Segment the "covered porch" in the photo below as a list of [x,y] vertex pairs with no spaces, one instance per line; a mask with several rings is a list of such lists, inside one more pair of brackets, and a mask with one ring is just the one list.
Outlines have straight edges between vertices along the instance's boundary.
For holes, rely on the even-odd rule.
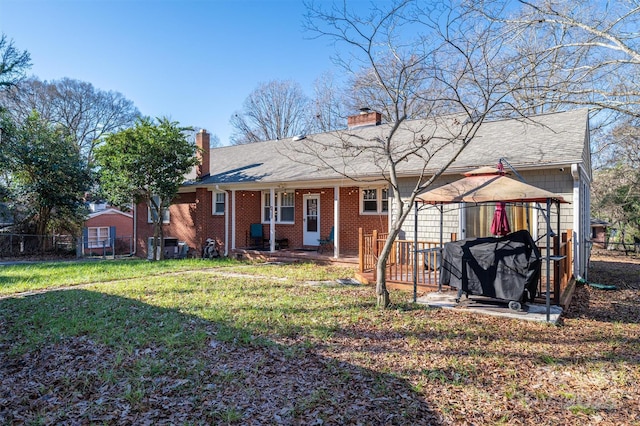
[[266,262],[283,262],[287,263],[300,262],[311,262],[324,265],[334,265],[338,266],[351,267],[357,270],[359,258],[357,251],[347,251],[336,257],[332,251],[319,251],[315,249],[295,248],[282,248],[274,251],[266,250],[256,250],[252,248],[239,248],[232,250],[231,255],[238,260],[250,260]]

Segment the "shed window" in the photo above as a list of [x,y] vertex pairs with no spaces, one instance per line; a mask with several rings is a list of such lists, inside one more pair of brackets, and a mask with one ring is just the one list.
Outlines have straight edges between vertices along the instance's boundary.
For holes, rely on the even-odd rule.
[[91,248],[95,248],[110,247],[110,242],[109,227],[87,227],[88,247]]

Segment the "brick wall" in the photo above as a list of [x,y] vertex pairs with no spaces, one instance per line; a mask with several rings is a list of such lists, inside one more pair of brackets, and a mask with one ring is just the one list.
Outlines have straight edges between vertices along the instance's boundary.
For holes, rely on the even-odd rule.
[[[186,194],[179,194],[170,207],[170,223],[163,225],[163,232],[165,237],[171,237],[178,238],[179,241],[185,241],[192,248],[200,249],[197,243],[195,230],[196,204],[196,193],[188,193]],[[148,209],[145,203],[137,204],[137,256],[146,258],[147,254],[147,242],[149,237],[153,237],[153,224],[148,222]]]
[[[246,247],[250,244],[249,237],[249,230],[252,223],[261,223],[261,192],[257,191],[236,191],[236,233],[235,237],[236,243],[236,248],[241,248]],[[268,235],[268,226],[263,226],[263,230],[265,237]]]
[[107,213],[88,219],[85,223],[85,227],[107,227],[116,226],[116,238],[127,237],[131,237],[133,234],[133,218],[117,213]]
[[[204,188],[198,188],[195,193],[180,194],[170,208],[170,223],[163,225],[164,236],[177,238],[200,252],[207,238],[217,237],[224,240],[225,236],[225,215],[212,215],[213,193]],[[356,251],[358,247],[358,230],[361,226],[365,232],[369,233],[375,229],[382,232],[387,230],[389,216],[373,214],[360,215],[360,195],[357,187],[340,188],[340,228],[334,232],[339,232],[341,249],[345,251]],[[276,239],[288,239],[290,248],[303,247],[303,219],[304,209],[303,202],[305,194],[318,194],[320,198],[320,237],[328,236],[334,223],[334,188],[308,189],[303,188],[295,190],[295,218],[293,224],[276,224]],[[244,248],[250,246],[249,231],[251,223],[261,223],[262,217],[261,191],[236,191],[235,199],[236,207],[236,232],[235,239],[237,248]],[[141,203],[138,207],[138,254],[142,257],[146,256],[148,237],[153,236],[153,225],[147,222],[147,206]],[[270,230],[270,223],[262,223],[265,240],[269,240]],[[228,212],[232,210],[233,197],[229,196]],[[225,244],[231,245],[231,239]]]
[[347,188],[341,188],[340,193],[340,223],[341,227],[340,232],[340,241],[341,249],[347,251],[358,251],[358,236],[359,228],[363,228],[364,233],[371,233],[374,229],[382,232],[386,232],[388,228],[388,215],[366,214],[360,214],[360,195],[358,187],[351,187]]

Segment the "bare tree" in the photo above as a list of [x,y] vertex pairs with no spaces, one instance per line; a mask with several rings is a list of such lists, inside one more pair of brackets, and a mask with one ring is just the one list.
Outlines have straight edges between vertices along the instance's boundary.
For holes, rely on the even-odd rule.
[[608,135],[617,121],[640,116],[640,82],[637,77],[640,72],[640,2],[636,0],[626,0],[611,2],[503,0],[469,1],[468,5],[479,17],[491,19],[504,33],[512,35],[509,40],[520,49],[520,63],[525,62],[536,68],[536,81],[529,84],[527,89],[519,92],[516,101],[526,102],[539,108],[543,106],[547,110],[586,106],[592,110],[591,119],[594,145],[592,149],[595,165],[599,167],[606,165],[615,147],[610,144],[617,139]]
[[16,84],[25,77],[25,72],[31,65],[30,54],[26,51],[20,51],[14,46],[13,41],[8,39],[6,35],[3,32],[0,36],[0,89],[6,89]]
[[[462,10],[446,3],[426,4],[411,0],[395,2],[387,9],[373,7],[368,16],[360,17],[351,13],[345,4],[325,9],[320,5],[308,4],[307,28],[320,37],[327,37],[340,44],[350,47],[346,56],[339,56],[335,59],[352,75],[356,94],[382,111],[388,123],[364,133],[349,131],[335,132],[332,140],[323,136],[311,137],[298,144],[288,143],[297,160],[318,164],[355,181],[384,179],[393,193],[394,204],[388,237],[378,259],[376,291],[379,307],[387,307],[390,303],[386,282],[386,264],[394,242],[418,195],[440,177],[472,140],[488,116],[501,113],[510,108],[514,92],[529,75],[507,62],[495,60],[503,54],[504,43],[489,24],[483,26],[463,14]],[[416,176],[408,193],[401,193],[399,171],[409,168]],[[363,169],[362,164],[376,169],[374,175]],[[408,122],[411,117],[422,120]]]
[[564,104],[585,105],[597,109],[605,109],[636,117],[640,116],[640,83],[636,77],[640,66],[640,32],[640,2],[633,0],[610,2],[557,1],[551,0],[531,1],[488,0],[471,2],[476,12],[504,26],[504,31],[515,35],[521,45],[526,43],[536,55],[544,56],[546,65],[540,68],[558,76],[555,84],[543,85],[550,92],[558,92]]
[[64,128],[71,137],[75,144],[77,149],[89,166],[93,160],[93,152],[104,136],[132,125],[140,114],[131,101],[118,92],[100,90],[95,88],[91,83],[65,78],[51,82],[41,81],[36,78],[30,78],[17,85],[4,93],[0,101],[12,111],[16,120],[21,121],[35,109],[43,119]]
[[344,124],[347,116],[345,109],[345,99],[339,84],[335,79],[333,73],[326,72],[314,81],[313,115],[309,128],[310,132],[326,132],[344,128]]
[[234,129],[230,139],[233,144],[242,144],[268,140],[282,139],[307,132],[309,125],[309,100],[304,94],[299,84],[292,81],[273,81],[260,84],[247,98],[244,103],[243,110],[233,115],[230,121]]

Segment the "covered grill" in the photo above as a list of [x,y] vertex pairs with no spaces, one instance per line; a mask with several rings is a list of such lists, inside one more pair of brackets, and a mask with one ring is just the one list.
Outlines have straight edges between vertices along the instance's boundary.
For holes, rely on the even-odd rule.
[[440,277],[440,283],[458,289],[458,299],[464,292],[468,295],[480,295],[512,302],[509,306],[515,309],[519,309],[521,303],[532,302],[536,294],[538,280],[540,275],[541,258],[539,250],[528,231],[522,230],[500,238],[475,238],[451,242],[444,245],[442,257],[442,267]]
[[[546,254],[544,258],[546,266],[546,315],[549,322],[551,309],[550,296],[550,284],[551,256],[550,251],[552,230],[550,219],[551,203],[558,205],[566,202],[560,195],[508,178],[503,170],[487,167],[482,167],[466,173],[464,178],[420,194],[416,197],[414,226],[416,243],[414,268],[417,268],[417,240],[418,204],[440,206],[440,241],[443,252],[443,262],[441,282],[445,281],[454,286],[458,285],[459,293],[465,292],[492,295],[510,301],[510,308],[517,308],[526,293],[527,301],[535,297],[535,289],[526,287],[535,283],[539,275],[540,255],[530,235],[520,237],[527,241],[523,247],[515,251],[522,250],[526,253],[526,247],[531,246],[529,261],[532,269],[524,275],[529,277],[521,284],[504,284],[505,277],[511,274],[511,267],[523,260],[516,256],[510,259],[501,257],[501,253],[505,253],[516,243],[495,238],[467,240],[449,243],[449,250],[443,243],[442,231],[443,215],[442,205],[454,203],[545,203],[547,208],[543,211],[546,224]],[[417,296],[417,272],[414,272],[414,302]],[[490,245],[483,255],[480,248],[482,240]],[[453,272],[457,269],[459,278],[457,285]],[[479,265],[490,265],[483,269]],[[449,265],[448,270],[445,265],[446,261]]]

